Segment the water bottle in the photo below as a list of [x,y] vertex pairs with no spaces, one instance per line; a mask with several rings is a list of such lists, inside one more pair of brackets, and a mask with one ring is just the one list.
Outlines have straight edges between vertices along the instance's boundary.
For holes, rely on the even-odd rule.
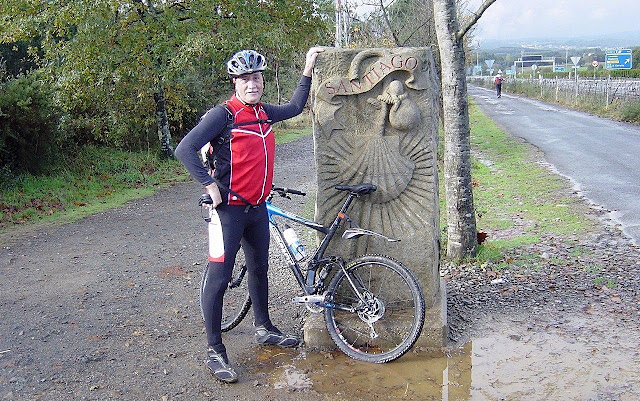
[[303,245],[302,245],[295,232],[289,225],[285,224],[284,227],[283,234],[288,247],[292,253],[296,261],[300,261],[306,257],[306,253]]

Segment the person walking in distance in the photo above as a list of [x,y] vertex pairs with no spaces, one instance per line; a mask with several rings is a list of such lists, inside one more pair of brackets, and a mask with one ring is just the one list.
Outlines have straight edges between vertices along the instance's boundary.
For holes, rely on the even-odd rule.
[[[209,225],[209,261],[204,273],[200,291],[202,312],[207,336],[207,358],[205,363],[215,378],[223,382],[237,382],[237,374],[229,362],[221,334],[221,326],[223,297],[231,276],[237,252],[242,244],[246,258],[249,292],[253,304],[255,339],[259,344],[286,347],[297,347],[301,341],[295,336],[283,333],[271,322],[268,309],[268,286],[269,228],[265,201],[271,190],[274,164],[275,140],[271,124],[300,114],[307,101],[310,89],[312,72],[318,54],[324,50],[320,47],[314,47],[307,52],[305,65],[299,84],[289,102],[280,106],[261,102],[264,88],[264,72],[267,67],[266,57],[254,50],[243,50],[236,53],[225,63],[234,91],[233,95],[224,104],[211,108],[177,146],[175,154],[194,179],[201,183],[213,201],[212,221]],[[211,168],[204,165],[198,156],[201,149],[207,149]],[[217,150],[208,144],[217,144]]]
[[500,69],[494,79],[494,85],[495,83],[497,97],[500,98],[501,96],[501,91],[502,83],[504,80],[504,78],[502,76],[502,72]]

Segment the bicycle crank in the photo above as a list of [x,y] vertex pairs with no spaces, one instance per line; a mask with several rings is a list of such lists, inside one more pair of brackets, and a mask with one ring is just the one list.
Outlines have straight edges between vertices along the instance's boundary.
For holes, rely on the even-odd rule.
[[305,304],[308,310],[313,313],[319,313],[324,310],[325,298],[325,294],[320,294],[316,295],[309,295],[292,298],[292,302]]

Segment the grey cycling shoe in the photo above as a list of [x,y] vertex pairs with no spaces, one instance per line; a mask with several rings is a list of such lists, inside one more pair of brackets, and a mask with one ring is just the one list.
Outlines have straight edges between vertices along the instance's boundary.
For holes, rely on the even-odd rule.
[[225,383],[232,383],[237,382],[238,378],[237,374],[230,365],[227,357],[226,352],[217,353],[213,348],[209,348],[207,352],[207,357],[205,364],[210,370],[213,376],[217,379]]
[[274,327],[270,330],[265,327],[266,326],[261,325],[256,327],[254,336],[257,343],[261,345],[274,345],[285,348],[290,348],[295,347],[301,344],[301,340],[293,335],[288,335],[281,333],[278,329]]

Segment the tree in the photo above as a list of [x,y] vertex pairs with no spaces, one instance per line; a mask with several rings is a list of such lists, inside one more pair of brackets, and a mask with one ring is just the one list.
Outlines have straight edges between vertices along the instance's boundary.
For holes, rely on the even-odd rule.
[[42,84],[42,80],[38,73],[26,75],[19,75],[5,82],[0,81],[0,164],[2,168],[2,173],[27,171],[33,174],[45,172],[50,163],[54,160],[55,132],[59,118],[58,111],[51,100],[52,94],[48,87]]
[[632,50],[632,68],[635,69],[640,69],[640,47],[634,47]]
[[433,0],[433,8],[441,65],[444,137],[444,173],[447,223],[448,227],[447,257],[456,260],[475,255],[477,251],[477,235],[471,176],[470,145],[470,131],[465,66],[465,56],[463,39],[465,35],[475,24],[484,12],[495,0],[484,0],[478,11],[471,16],[462,27],[459,23],[455,0]]
[[[436,43],[435,30],[433,19],[432,5],[430,1],[416,0],[396,0],[390,1],[377,0],[367,4],[373,8],[364,21],[359,20],[353,27],[353,35],[356,45],[364,47],[369,46],[429,46]],[[354,19],[359,18],[353,14]]]
[[0,4],[0,43],[12,43],[39,38],[39,47],[31,53],[38,56],[38,63],[56,94],[55,98],[67,115],[63,127],[68,143],[99,143],[126,148],[148,147],[158,142],[154,138],[156,132],[164,150],[170,155],[172,133],[180,134],[193,125],[203,110],[219,101],[220,94],[228,92],[228,83],[223,69],[224,61],[234,52],[244,47],[267,51],[270,58],[284,69],[296,65],[297,53],[303,54],[310,45],[322,41],[327,30],[326,22],[318,12],[312,0],[266,0],[258,2],[238,0],[95,0],[89,5],[85,0],[34,2],[30,0],[6,0]]

